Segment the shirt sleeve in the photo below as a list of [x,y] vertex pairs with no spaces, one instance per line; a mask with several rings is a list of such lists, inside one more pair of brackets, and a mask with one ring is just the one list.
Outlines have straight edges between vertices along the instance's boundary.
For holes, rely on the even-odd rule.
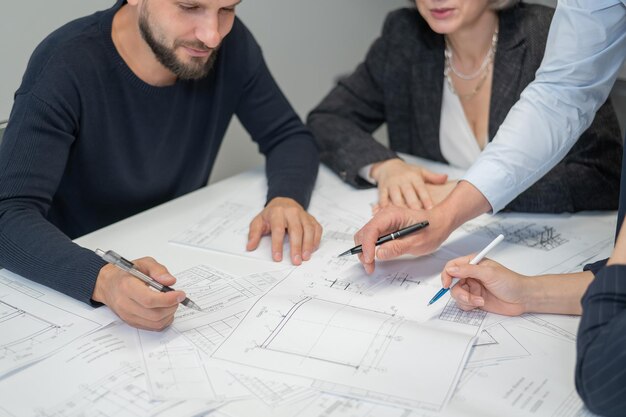
[[377,185],[377,181],[373,178],[372,178],[370,174],[372,167],[375,164],[368,164],[358,170],[358,175],[364,180],[373,185]]
[[592,123],[595,113],[606,100],[626,55],[626,6],[621,0],[560,0],[551,25],[544,59],[534,81],[524,90],[519,101],[511,110],[492,142],[488,145],[463,178],[474,185],[489,201],[494,213],[501,209],[545,174],[562,159],[580,136]]

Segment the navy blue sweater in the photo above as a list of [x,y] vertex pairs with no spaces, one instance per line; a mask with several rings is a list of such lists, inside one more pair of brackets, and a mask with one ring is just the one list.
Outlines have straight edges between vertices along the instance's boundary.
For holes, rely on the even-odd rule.
[[306,207],[317,175],[318,155],[314,140],[279,89],[264,62],[260,48],[241,21],[236,20],[231,32],[223,41],[213,69],[206,78],[195,81],[179,81],[168,87],[152,87],[136,77],[117,52],[111,37],[112,18],[123,2],[119,1],[113,8],[73,21],[49,35],[33,53],[18,91],[0,150],[0,265],[10,270],[83,301],[90,302],[97,276],[104,262],[90,251],[80,247],[70,240],[202,187],[206,185],[224,134],[233,115],[237,116],[265,156],[269,190],[266,201],[278,196],[291,197]]

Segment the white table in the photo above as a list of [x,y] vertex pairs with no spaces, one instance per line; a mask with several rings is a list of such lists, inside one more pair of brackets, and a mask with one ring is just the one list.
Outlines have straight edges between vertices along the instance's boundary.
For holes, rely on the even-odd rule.
[[[77,239],[76,243],[88,248],[112,249],[129,259],[150,255],[168,267],[174,273],[187,269],[194,265],[205,264],[237,276],[276,269],[277,265],[269,260],[269,252],[266,261],[172,244],[168,240],[202,217],[225,197],[239,190],[245,190],[247,185],[258,180],[264,174],[260,168],[241,174],[197,191]],[[318,397],[312,398],[281,410],[281,416],[294,415],[322,415],[335,417],[368,415],[393,416],[407,415],[404,410],[386,407],[322,394]],[[243,401],[214,412],[214,415],[225,417],[275,415],[271,410],[262,409],[256,401]],[[490,415],[492,405],[485,403],[483,409],[474,410],[466,409],[463,401],[455,403],[447,411],[452,415],[482,415]],[[560,410],[558,415],[565,416],[569,413],[578,412],[579,400],[573,397]],[[328,181],[334,182],[333,186],[341,188],[339,181],[327,169],[322,167],[321,177],[323,182]],[[579,216],[585,221],[594,223],[596,218],[604,220],[612,214],[592,214]],[[477,370],[468,373],[469,377],[481,379],[481,371]],[[610,232],[608,238],[611,239],[612,228],[605,222],[603,227]],[[515,415],[543,415],[540,413],[520,412]],[[569,357],[573,354],[574,344],[567,348]],[[490,387],[493,382],[485,379],[484,387]],[[0,417],[4,414],[0,405]],[[346,193],[350,191],[349,187],[345,186]],[[295,393],[282,391],[286,395]],[[73,415],[66,409],[67,414],[58,415]],[[483,377],[490,374],[482,372]],[[567,371],[573,373],[573,367]],[[206,406],[205,411],[211,408]]]

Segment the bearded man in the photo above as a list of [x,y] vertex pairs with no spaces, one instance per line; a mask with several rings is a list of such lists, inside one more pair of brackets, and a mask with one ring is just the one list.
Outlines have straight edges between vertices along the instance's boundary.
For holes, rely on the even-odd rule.
[[[248,249],[255,249],[263,234],[271,234],[273,260],[281,261],[285,233],[289,234],[291,261],[296,265],[308,260],[320,241],[321,226],[306,210],[317,173],[318,157],[315,142],[273,80],[256,41],[234,12],[239,0],[120,0],[111,8],[71,22],[51,33],[35,50],[19,87],[0,151],[0,266],[90,304],[105,303],[128,323],[139,328],[161,329],[170,324],[179,302],[185,298],[181,291],[158,293],[70,240],[205,186],[232,115],[236,115],[266,157],[268,190],[266,208],[251,222]],[[149,257],[135,262],[148,275],[168,286],[175,281],[164,266]]]

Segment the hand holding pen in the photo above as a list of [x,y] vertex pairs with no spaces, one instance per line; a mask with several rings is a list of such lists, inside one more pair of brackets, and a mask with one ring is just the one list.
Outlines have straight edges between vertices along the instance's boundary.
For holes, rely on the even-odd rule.
[[[186,297],[184,292],[178,291],[159,292],[149,287],[139,279],[135,278],[121,268],[112,263],[101,268],[97,277],[92,297],[93,300],[107,305],[125,322],[137,328],[152,330],[161,330],[171,324],[178,306]],[[135,268],[144,272],[147,276],[151,277],[161,285],[170,286],[174,284],[176,280],[165,267],[149,257],[132,261]]]
[[[469,261],[469,265],[475,265],[479,264],[486,255],[490,251],[504,239],[504,235],[500,234],[489,244],[479,253],[475,256]],[[453,276],[450,283],[448,287],[442,287],[432,298],[427,305],[430,305],[434,303],[450,290],[457,285],[460,280],[458,276]],[[453,268],[452,271],[458,272],[459,268],[455,266],[456,267],[446,265],[447,268]]]
[[[379,237],[375,243],[375,246],[378,246],[389,241],[401,238],[416,232],[430,225],[428,221],[422,221],[422,222],[409,226],[388,234],[383,236]],[[338,255],[338,257],[349,255],[353,255],[362,253],[362,245],[358,245]]]

